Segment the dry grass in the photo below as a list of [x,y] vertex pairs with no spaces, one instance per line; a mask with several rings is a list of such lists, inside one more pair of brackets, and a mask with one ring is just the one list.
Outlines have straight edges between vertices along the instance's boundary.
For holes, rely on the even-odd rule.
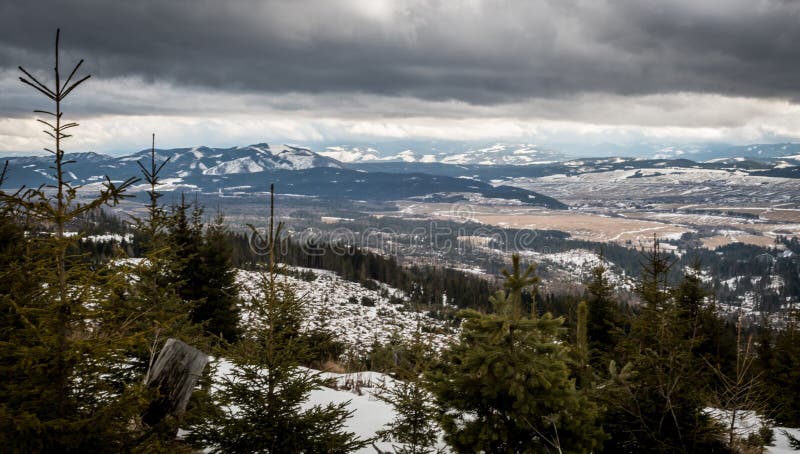
[[[706,207],[708,214],[626,211],[624,217],[613,217],[584,212],[551,211],[540,208],[519,206],[465,205],[453,205],[437,203],[408,203],[400,205],[404,213],[409,216],[463,220],[469,219],[489,225],[510,228],[556,230],[567,232],[575,239],[600,242],[615,242],[625,245],[651,244],[654,234],[660,238],[674,238],[695,228],[723,228],[743,231],[740,236],[719,235],[703,239],[703,245],[711,249],[734,242],[738,242],[768,247],[774,245],[774,237],[778,234],[788,236],[800,236],[800,210],[788,209],[774,209],[755,207],[740,208],[720,207]],[[761,222],[723,215],[722,210],[729,212],[756,214],[763,216]],[[773,222],[763,222],[765,218]]]
[[732,236],[726,235],[718,235],[701,239],[703,246],[709,249],[714,249],[718,247],[733,243],[742,243],[765,247],[775,247],[774,238],[757,235],[736,235]]
[[762,212],[759,216],[763,219],[775,222],[788,223],[800,223],[800,210],[785,210],[770,210]]
[[336,361],[330,359],[320,364],[318,369],[322,371],[340,374],[346,373],[346,369],[342,365]]
[[653,235],[660,237],[668,236],[673,237],[688,231],[686,228],[657,222],[643,220],[601,216],[588,214],[564,214],[553,212],[544,214],[506,215],[476,214],[474,219],[486,224],[514,228],[557,230],[568,232],[576,239],[604,242],[612,242],[626,243],[630,241],[635,244],[652,241]]

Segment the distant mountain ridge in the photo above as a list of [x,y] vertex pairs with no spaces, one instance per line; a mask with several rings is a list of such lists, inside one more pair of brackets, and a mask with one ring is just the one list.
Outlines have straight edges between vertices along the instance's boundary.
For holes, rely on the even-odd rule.
[[[156,150],[158,162],[169,160],[162,171],[162,191],[193,191],[241,197],[268,190],[269,182],[277,183],[288,193],[314,197],[386,201],[420,197],[426,200],[452,201],[459,198],[474,199],[471,195],[551,208],[567,208],[559,201],[535,192],[501,185],[513,178],[534,178],[552,175],[570,175],[617,170],[674,167],[745,172],[751,175],[790,178],[800,178],[800,145],[786,144],[758,145],[721,149],[705,157],[718,155],[729,156],[698,160],[705,155],[695,149],[691,154],[679,149],[670,150],[680,157],[647,159],[616,157],[566,159],[554,152],[523,144],[496,144],[483,147],[459,148],[462,152],[451,154],[442,151],[434,155],[421,155],[410,150],[401,150],[389,155],[369,147],[328,147],[321,153],[302,146],[258,144],[225,148],[195,147]],[[136,161],[148,164],[151,150],[143,150],[126,156],[116,157],[89,152],[70,154],[68,159],[77,161],[67,166],[66,176],[76,185],[97,185],[107,176],[118,182],[141,173]],[[53,183],[50,155],[9,158],[9,172],[3,187],[36,186]],[[753,158],[734,156],[730,154],[751,154]],[[133,190],[142,192],[146,187],[140,184]]]
[[[486,145],[465,145],[461,147],[449,148],[445,151],[438,149],[432,143],[429,147],[415,147],[388,154],[383,153],[373,147],[347,146],[329,146],[318,154],[335,159],[341,162],[350,164],[359,163],[394,162],[419,163],[435,163],[465,165],[521,165],[544,164],[565,160],[567,156],[559,152],[532,144],[495,143]],[[414,148],[425,150],[416,152]]]
[[[286,193],[315,197],[389,201],[417,197],[431,197],[437,200],[453,200],[475,198],[469,194],[487,198],[502,199],[516,203],[562,209],[568,207],[555,199],[524,189],[493,185],[486,182],[443,175],[432,175],[424,171],[396,173],[349,168],[336,159],[316,153],[307,148],[293,145],[282,145],[274,148],[264,142],[243,147],[215,148],[201,146],[192,148],[156,149],[156,158],[159,163],[167,161],[161,173],[162,191],[198,191],[204,193],[241,197],[266,191],[271,183],[276,183]],[[76,161],[66,166],[66,175],[74,185],[97,185],[107,176],[113,180],[121,181],[133,176],[141,176],[137,161],[148,166],[151,150],[143,150],[130,155],[115,157],[93,153],[68,154],[66,159]],[[9,173],[4,188],[29,187],[52,183],[52,156],[33,156],[29,157],[9,158]],[[132,188],[133,193],[148,189],[143,183]]]
[[[279,169],[286,170],[299,170],[317,167],[326,167],[341,168],[341,163],[337,160],[322,156],[307,148],[293,145],[282,145],[274,150],[266,142],[242,147],[220,148],[200,147],[165,150],[156,150],[158,160],[170,159],[169,170],[184,177],[192,174],[201,173],[205,175],[221,175],[243,173],[253,173],[269,170]],[[149,158],[150,150],[143,150],[128,156],[123,156],[119,161],[137,161],[143,158]]]

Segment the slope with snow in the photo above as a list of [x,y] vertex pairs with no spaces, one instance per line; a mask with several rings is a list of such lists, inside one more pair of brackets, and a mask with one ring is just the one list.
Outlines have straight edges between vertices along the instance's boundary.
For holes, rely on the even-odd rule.
[[[298,295],[306,301],[308,306],[308,329],[316,328],[331,332],[351,348],[351,352],[360,355],[367,354],[374,341],[384,344],[394,335],[410,340],[420,325],[426,333],[431,333],[431,342],[436,349],[440,349],[454,337],[455,331],[445,323],[418,312],[409,309],[403,304],[393,304],[389,301],[392,296],[401,301],[407,301],[407,296],[401,291],[378,283],[378,290],[370,290],[357,283],[345,280],[330,271],[292,267],[293,271],[312,271],[315,276],[313,280],[308,281],[287,275],[280,275],[278,279],[286,281],[294,287]],[[260,275],[256,272],[246,271],[239,271],[237,279],[244,289],[243,295],[259,294]],[[246,306],[243,318],[248,319]]]

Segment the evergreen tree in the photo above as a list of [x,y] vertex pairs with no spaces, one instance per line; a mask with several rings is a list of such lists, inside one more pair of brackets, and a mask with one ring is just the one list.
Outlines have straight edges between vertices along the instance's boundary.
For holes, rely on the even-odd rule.
[[422,382],[423,373],[432,361],[432,346],[423,335],[420,321],[410,343],[400,352],[395,351],[394,377],[398,379],[383,387],[376,396],[380,400],[389,404],[393,407],[396,416],[386,427],[377,433],[379,438],[397,443],[393,445],[394,452],[400,454],[427,454],[438,452],[436,446],[439,437],[440,429],[436,421],[436,408],[431,395]]
[[274,232],[271,219],[268,241],[269,269],[260,276],[258,288],[250,297],[247,306],[249,322],[240,339],[226,354],[232,365],[230,372],[212,396],[220,407],[220,411],[211,417],[197,423],[189,436],[192,443],[215,452],[254,452],[277,453],[297,452],[316,453],[345,453],[364,447],[367,443],[341,428],[352,412],[346,409],[347,403],[320,405],[303,408],[311,392],[322,387],[326,383],[321,373],[300,366],[309,356],[308,338],[302,332],[303,321],[307,316],[304,303],[287,281],[278,278],[280,269],[275,262],[275,238],[279,237],[281,225]]
[[[204,296],[202,290],[206,277],[202,272],[202,263],[201,250],[203,243],[202,209],[195,204],[190,204],[186,202],[185,194],[181,194],[180,203],[171,207],[168,220],[168,244],[172,251],[171,274],[175,280],[175,286],[185,305],[186,310],[193,314],[195,307],[202,303]],[[198,323],[200,322],[192,316],[193,322]]]
[[578,388],[587,388],[593,381],[593,375],[590,363],[590,354],[588,338],[588,305],[584,302],[580,302],[577,311],[576,329],[575,331],[576,337],[573,350],[574,364],[574,370],[577,381]]
[[237,340],[239,328],[239,288],[236,283],[236,272],[233,266],[232,249],[227,240],[228,234],[223,217],[220,213],[206,229],[202,220],[203,210],[196,202],[192,205],[186,203],[185,195],[181,195],[181,203],[173,207],[168,219],[169,234],[167,240],[171,249],[172,275],[175,280],[174,285],[183,300],[192,322],[202,327],[209,336],[229,342]]
[[[182,261],[174,248],[170,247],[168,214],[158,200],[163,196],[157,189],[160,183],[160,171],[170,161],[156,162],[155,137],[154,134],[149,163],[137,162],[149,187],[148,194],[147,217],[134,218],[137,245],[142,254],[141,260],[135,261],[132,266],[123,268],[124,272],[133,277],[126,296],[118,307],[118,316],[136,326],[142,338],[128,354],[132,359],[131,367],[120,373],[138,376],[144,374],[143,382],[147,383],[155,358],[168,338],[175,338],[201,348],[207,347],[199,329],[189,320],[189,313],[178,291],[182,283],[175,274],[175,263]],[[147,451],[173,451],[182,445],[174,438],[181,422],[170,415],[150,428],[149,434],[140,438],[140,449]],[[195,398],[203,393],[196,393]]]
[[397,381],[376,396],[380,400],[389,404],[393,407],[396,416],[386,427],[377,433],[378,437],[399,444],[393,444],[394,452],[398,454],[428,454],[438,452],[436,448],[439,432],[439,428],[435,421],[436,408],[431,399],[431,394],[416,381]]
[[743,340],[741,318],[737,332],[737,347],[735,367],[731,373],[726,373],[718,366],[714,367],[714,372],[721,383],[712,401],[714,408],[722,410],[720,420],[725,423],[727,434],[727,443],[729,447],[743,451],[750,447],[762,447],[768,440],[761,439],[762,430],[771,430],[768,425],[756,418],[751,418],[752,413],[763,417],[767,415],[767,400],[764,392],[765,388],[758,375],[753,372],[756,361],[753,349],[753,340],[751,336]]
[[603,447],[611,452],[717,452],[725,447],[721,442],[721,428],[704,411],[708,398],[708,375],[705,363],[693,353],[697,338],[686,335],[692,331],[683,311],[678,307],[669,288],[667,275],[672,264],[671,258],[660,249],[658,242],[654,241],[653,248],[645,253],[645,261],[638,290],[642,303],[640,312],[633,322],[630,334],[621,341],[622,360],[630,363],[623,368],[624,374],[615,373],[613,362],[610,370],[612,381],[605,394],[605,402],[608,408],[604,428],[612,437]]
[[[680,325],[684,330],[683,336],[694,341],[693,350],[695,356],[714,369],[727,374],[735,373],[738,344],[738,330],[734,330],[732,326],[726,324],[719,316],[718,309],[714,303],[712,293],[703,282],[702,273],[699,262],[695,261],[684,273],[682,280],[673,291],[676,310],[680,321]],[[713,381],[713,375],[711,370],[704,368],[708,379]]]
[[687,322],[689,330],[686,335],[690,337],[695,337],[699,335],[698,331],[701,325],[701,313],[704,307],[705,300],[711,293],[703,286],[701,278],[702,272],[699,262],[695,262],[689,270],[684,273],[683,279],[675,291],[675,302],[681,318]]
[[789,316],[789,322],[787,327],[774,333],[774,341],[770,349],[769,358],[766,362],[764,380],[771,398],[775,421],[779,424],[794,427],[800,426],[800,405],[797,398],[800,393],[800,329],[798,325],[800,321],[800,311],[793,311]]
[[228,342],[233,342],[238,338],[239,330],[239,287],[236,282],[236,272],[232,264],[232,249],[226,240],[227,232],[222,214],[218,214],[213,223],[209,225],[204,235],[202,246],[199,252],[200,262],[200,274],[204,277],[201,289],[202,299],[197,303],[192,312],[192,320],[196,323],[203,323],[206,332],[213,336],[221,338]]
[[140,311],[140,318],[150,331],[151,345],[149,349],[149,359],[152,360],[162,341],[169,337],[183,338],[185,341],[196,340],[197,332],[189,327],[188,312],[178,291],[184,284],[180,275],[175,272],[175,264],[183,262],[176,248],[171,247],[169,233],[169,218],[163,206],[158,203],[162,195],[157,189],[160,183],[160,171],[169,162],[169,158],[159,164],[156,160],[153,134],[153,144],[148,168],[138,161],[145,181],[149,184],[147,214],[146,218],[135,218],[138,245],[143,254],[142,258],[130,272],[137,277],[131,291],[131,305],[133,309]]
[[[94,198],[78,203],[76,187],[68,180],[66,167],[72,162],[65,155],[62,142],[71,136],[66,132],[77,125],[63,119],[62,103],[73,90],[90,77],[74,79],[81,62],[63,80],[60,73],[59,36],[56,32],[55,83],[51,89],[20,67],[25,76],[20,79],[55,103],[53,111],[37,111],[49,119],[40,121],[54,142],[53,149],[46,148],[53,156],[53,182],[51,186],[2,195],[2,234],[16,243],[3,246],[2,293],[0,299],[3,316],[0,331],[0,367],[3,378],[0,382],[0,442],[9,452],[58,452],[119,451],[134,444],[140,433],[138,419],[144,401],[140,381],[117,380],[117,371],[129,361],[125,354],[139,339],[131,325],[119,322],[116,311],[127,282],[124,275],[112,269],[90,267],[84,257],[74,255],[79,237],[68,234],[67,229],[71,222],[100,207],[117,203],[135,179],[116,184],[107,179],[102,190]],[[14,223],[23,225],[28,234],[21,236]],[[20,254],[9,258],[9,253]]]
[[624,317],[617,301],[614,296],[615,290],[608,278],[608,270],[602,262],[592,269],[591,280],[587,286],[588,299],[587,334],[591,363],[599,367],[607,361],[606,356],[613,351],[624,328]]
[[577,391],[567,366],[569,349],[558,340],[563,320],[547,314],[541,317],[522,314],[521,297],[523,289],[535,281],[530,267],[523,274],[519,266],[519,257],[514,256],[512,272],[505,272],[508,293],[500,291],[491,299],[496,312],[488,315],[469,310],[460,313],[463,319],[462,332],[457,342],[444,352],[441,360],[427,375],[430,387],[436,398],[446,442],[458,452],[516,453],[521,452],[588,452],[595,448],[603,435],[595,423],[597,409],[586,397]]

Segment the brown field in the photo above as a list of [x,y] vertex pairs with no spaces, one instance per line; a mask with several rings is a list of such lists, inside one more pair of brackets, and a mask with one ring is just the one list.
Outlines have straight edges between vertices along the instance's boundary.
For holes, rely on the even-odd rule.
[[737,242],[740,243],[751,244],[764,247],[775,247],[774,238],[757,235],[737,235],[733,236],[723,235],[719,235],[711,237],[703,238],[702,240],[703,246],[709,249],[714,249],[718,247]]
[[475,219],[485,224],[516,228],[523,228],[566,231],[577,239],[602,242],[632,243],[636,245],[651,242],[654,234],[659,237],[674,237],[688,231],[688,229],[663,223],[632,219],[609,217],[587,214],[563,214],[555,212],[543,214],[501,215],[475,213]]
[[426,214],[433,218],[446,218],[458,220],[472,220],[489,225],[521,229],[526,228],[548,230],[557,230],[567,232],[577,239],[601,242],[617,242],[623,244],[631,243],[635,245],[651,243],[654,234],[661,238],[678,236],[690,230],[687,228],[654,221],[603,216],[594,214],[546,210],[521,206],[454,205],[434,203],[419,203],[402,206],[401,210],[408,215],[419,215]]
[[708,214],[680,213],[651,212],[626,212],[625,216],[630,218],[646,220],[657,222],[664,222],[672,224],[678,224],[694,226],[722,226],[726,227],[741,226],[748,226],[753,223],[741,218],[735,218],[727,216]]
[[768,237],[773,237],[777,235],[781,235],[789,237],[796,236],[800,236],[800,224],[783,224],[765,223],[763,224],[756,224],[748,225],[746,229]]
[[760,216],[761,218],[766,220],[775,222],[794,223],[800,223],[800,210],[781,209],[779,210],[768,210],[761,213]]
[[[466,221],[471,220],[489,225],[512,228],[523,228],[565,231],[576,239],[601,242],[613,242],[636,246],[652,242],[654,233],[659,238],[674,238],[686,232],[693,231],[693,227],[728,228],[742,232],[734,235],[717,235],[703,239],[703,245],[711,249],[734,242],[738,242],[763,246],[773,246],[775,235],[800,236],[800,223],[784,223],[800,216],[800,210],[772,210],[749,207],[741,211],[775,214],[784,220],[780,223],[773,221],[755,220],[712,214],[677,213],[624,211],[624,217],[614,217],[587,212],[557,211],[521,206],[507,206],[427,203],[400,204],[403,214],[413,216]],[[729,212],[733,209],[723,208]]]

